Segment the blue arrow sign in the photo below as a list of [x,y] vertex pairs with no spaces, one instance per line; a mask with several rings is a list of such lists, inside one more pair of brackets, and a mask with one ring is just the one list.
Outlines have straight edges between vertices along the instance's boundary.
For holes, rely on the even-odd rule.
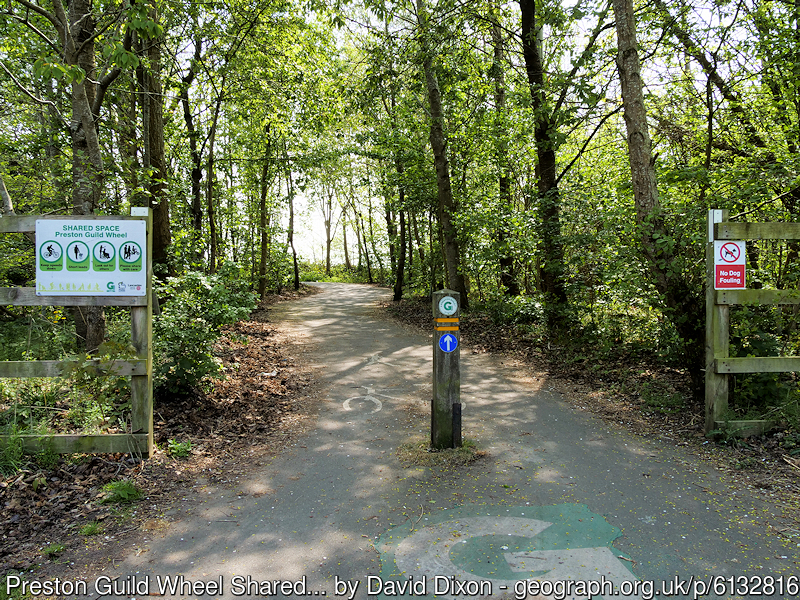
[[450,334],[446,334],[440,338],[438,343],[440,348],[443,352],[449,353],[455,350],[458,346],[458,339],[454,335]]

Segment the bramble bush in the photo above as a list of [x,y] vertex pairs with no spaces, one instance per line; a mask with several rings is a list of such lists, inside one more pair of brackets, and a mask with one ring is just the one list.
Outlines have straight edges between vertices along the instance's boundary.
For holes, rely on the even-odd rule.
[[168,278],[164,286],[159,289],[159,296],[166,299],[159,315],[153,318],[155,367],[154,371],[156,387],[178,394],[187,392],[199,384],[204,377],[218,375],[222,367],[212,352],[213,343],[220,337],[222,326],[247,318],[257,304],[257,297],[249,288],[247,282],[239,278],[238,268],[229,262],[220,268],[216,274],[208,275],[195,271],[190,271],[178,277]]

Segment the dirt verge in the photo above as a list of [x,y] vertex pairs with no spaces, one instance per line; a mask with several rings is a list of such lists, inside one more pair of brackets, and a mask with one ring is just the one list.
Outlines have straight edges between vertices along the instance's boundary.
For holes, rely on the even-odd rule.
[[[65,457],[44,469],[32,459],[24,469],[0,481],[0,584],[7,574],[34,570],[39,578],[66,574],[82,579],[119,560],[141,536],[154,535],[168,527],[178,504],[185,508],[197,499],[193,484],[199,477],[224,486],[253,467],[252,455],[266,462],[307,427],[313,414],[314,394],[312,373],[293,354],[295,334],[269,321],[269,306],[316,292],[315,288],[305,287],[299,292],[269,297],[247,320],[227,329],[214,350],[223,362],[225,378],[187,396],[158,395],[154,406],[154,436],[158,447],[151,459],[142,462],[128,455],[84,455]],[[131,504],[102,503],[105,485],[121,480],[133,482],[142,493],[142,500]],[[190,447],[185,459],[172,455]]]

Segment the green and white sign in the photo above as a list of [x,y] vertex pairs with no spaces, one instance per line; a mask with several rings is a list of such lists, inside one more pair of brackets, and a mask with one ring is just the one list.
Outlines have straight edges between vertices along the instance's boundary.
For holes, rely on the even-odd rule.
[[39,257],[37,271],[61,271],[63,268],[63,250],[61,245],[57,242],[53,240],[47,240],[42,243],[37,245]]
[[37,252],[36,295],[133,296],[144,296],[146,292],[146,224],[145,220],[73,219],[38,219],[36,223],[36,246]]

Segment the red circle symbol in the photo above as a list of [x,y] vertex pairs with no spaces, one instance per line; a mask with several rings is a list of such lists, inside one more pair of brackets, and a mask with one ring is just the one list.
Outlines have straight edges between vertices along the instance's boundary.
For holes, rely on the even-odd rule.
[[726,243],[721,246],[720,251],[720,256],[721,260],[727,263],[735,263],[739,258],[741,253],[739,245],[734,243]]

